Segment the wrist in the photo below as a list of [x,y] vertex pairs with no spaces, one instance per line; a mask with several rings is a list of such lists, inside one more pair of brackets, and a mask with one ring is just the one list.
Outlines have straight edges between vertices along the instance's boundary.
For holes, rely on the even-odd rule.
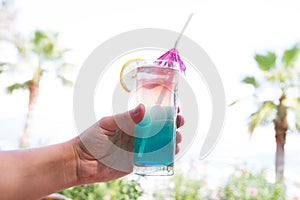
[[99,172],[100,167],[99,163],[88,151],[85,147],[80,138],[81,137],[77,137],[71,140],[71,142],[73,147],[74,153],[75,170],[75,180],[72,185],[79,185],[92,183],[96,182],[103,181],[103,177],[100,175],[103,174]]
[[61,161],[64,163],[63,172],[65,183],[66,188],[71,187],[77,185],[79,185],[78,180],[77,174],[78,162],[78,157],[77,155],[75,145],[76,147],[76,143],[75,139],[73,139],[69,141],[62,144],[62,154],[65,154],[64,161]]

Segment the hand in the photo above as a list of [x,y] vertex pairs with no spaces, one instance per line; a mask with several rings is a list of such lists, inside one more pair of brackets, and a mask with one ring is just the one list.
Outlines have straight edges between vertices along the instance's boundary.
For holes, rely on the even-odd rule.
[[[75,139],[74,144],[75,153],[77,158],[77,173],[79,184],[83,184],[95,182],[101,182],[110,181],[126,175],[132,172],[133,166],[133,140],[134,126],[142,120],[145,113],[145,106],[140,105],[134,109],[124,113],[108,117],[103,118],[85,131],[78,137]],[[177,130],[176,135],[176,153],[179,153],[179,144],[182,138],[180,133]],[[178,114],[176,124],[178,129],[180,127],[184,124],[184,118]]]

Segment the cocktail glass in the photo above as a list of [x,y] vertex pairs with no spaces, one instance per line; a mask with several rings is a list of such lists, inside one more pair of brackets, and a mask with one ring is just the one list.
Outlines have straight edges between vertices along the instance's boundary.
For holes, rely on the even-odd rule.
[[176,127],[177,105],[177,93],[179,74],[179,64],[176,62],[171,62],[172,66],[164,60],[159,60],[157,61],[145,61],[138,66],[136,70],[136,95],[137,103],[144,104],[146,111],[143,120],[135,126],[134,137],[134,173],[142,175],[173,175],[174,171],[173,167],[174,163],[176,140]]

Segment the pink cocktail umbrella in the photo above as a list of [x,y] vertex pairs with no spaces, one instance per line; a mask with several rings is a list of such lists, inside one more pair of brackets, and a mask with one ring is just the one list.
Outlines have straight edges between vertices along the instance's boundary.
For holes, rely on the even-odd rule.
[[179,55],[179,54],[178,50],[174,47],[158,58],[157,60],[163,60],[165,62],[161,62],[159,61],[158,64],[163,66],[172,67],[174,66],[174,62],[179,64],[180,70],[180,71],[184,73],[186,69],[185,65],[184,64]]

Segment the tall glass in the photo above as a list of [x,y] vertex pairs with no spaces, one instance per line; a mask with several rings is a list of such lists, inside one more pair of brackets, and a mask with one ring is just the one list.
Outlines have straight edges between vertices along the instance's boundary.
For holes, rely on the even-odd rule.
[[[173,167],[174,163],[176,139],[176,127],[177,105],[177,93],[179,73],[176,66],[177,63],[171,63],[175,66],[170,66],[170,63],[165,63],[161,61],[153,61],[148,63],[146,62],[140,66],[137,67],[136,88],[136,93],[137,103],[143,103],[146,109],[145,115],[142,121],[135,126],[134,136],[134,173],[142,175],[173,175],[174,171]],[[167,67],[162,65],[167,64]]]

